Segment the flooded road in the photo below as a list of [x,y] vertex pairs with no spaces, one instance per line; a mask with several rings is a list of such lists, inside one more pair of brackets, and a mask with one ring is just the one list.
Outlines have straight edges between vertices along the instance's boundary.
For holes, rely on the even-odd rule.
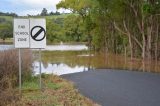
[[[148,72],[159,73],[160,71],[160,62],[150,61],[146,61],[144,62],[139,59],[135,59],[131,61],[129,58],[126,58],[122,55],[107,54],[101,53],[91,53],[91,54],[87,51],[46,51],[42,53],[42,67],[43,71],[42,72],[49,74],[53,74],[60,75],[74,73],[92,70],[93,69],[116,69],[120,70],[133,71]],[[35,65],[37,68],[34,68],[34,72],[38,74],[38,64],[39,65],[36,61],[35,64]]]
[[[84,66],[78,66],[78,65],[73,67],[66,65],[68,64],[60,63],[48,63],[46,67],[45,64],[43,64],[41,65],[42,69],[42,73],[48,74],[61,75],[69,74],[81,72],[88,71],[88,68]],[[34,62],[34,71],[33,71],[35,75],[38,75],[39,73],[39,62]]]
[[[41,49],[44,51],[75,51],[88,50],[88,47],[85,45],[68,45],[63,44],[59,45],[47,45],[45,49]],[[0,45],[0,51],[5,50],[14,49],[14,45]],[[36,50],[35,48],[34,50]]]
[[[128,71],[133,71],[148,72],[159,73],[160,71],[160,62],[152,61],[143,61],[140,59],[136,59],[131,60],[123,55],[117,55],[109,53],[103,53],[91,52],[91,54],[88,50],[88,47],[84,45],[49,45],[42,53],[42,72],[44,73],[51,74],[62,75],[66,74],[75,73],[79,72],[88,71],[92,69],[122,69]],[[36,51],[35,53],[33,52],[35,59],[34,63],[33,64],[33,70],[34,74],[38,74],[39,72],[38,54]],[[12,45],[0,45],[0,51],[5,50],[12,49],[15,47]]]

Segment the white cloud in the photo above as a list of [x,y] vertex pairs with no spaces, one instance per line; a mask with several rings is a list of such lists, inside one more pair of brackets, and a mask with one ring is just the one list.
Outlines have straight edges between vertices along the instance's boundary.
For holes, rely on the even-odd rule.
[[9,2],[13,3],[11,4],[16,4],[23,5],[34,8],[35,6],[35,8],[40,7],[50,8],[54,6],[55,8],[57,3],[58,4],[61,0],[13,0]]
[[[28,15],[26,14],[35,15],[40,14],[40,12],[41,12],[43,8],[45,8],[49,11],[47,12],[54,11],[55,13],[56,9],[56,4],[57,4],[62,0],[6,0],[8,1],[10,5],[12,5],[16,8],[17,8],[18,15]],[[61,9],[60,12],[62,11]]]

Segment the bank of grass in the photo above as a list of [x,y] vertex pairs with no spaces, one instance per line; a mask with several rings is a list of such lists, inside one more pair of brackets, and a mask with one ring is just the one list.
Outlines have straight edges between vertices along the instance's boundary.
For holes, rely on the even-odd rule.
[[13,39],[9,38],[7,38],[4,42],[1,38],[0,40],[0,44],[13,44]]
[[[57,76],[49,75],[43,75],[43,87],[41,92],[39,89],[39,81],[38,77],[33,77],[31,80],[27,81],[24,82],[22,88],[22,97],[19,101],[14,104],[17,106],[99,106],[92,101],[81,95],[75,88],[73,84],[72,83]],[[13,106],[13,103],[12,104]]]

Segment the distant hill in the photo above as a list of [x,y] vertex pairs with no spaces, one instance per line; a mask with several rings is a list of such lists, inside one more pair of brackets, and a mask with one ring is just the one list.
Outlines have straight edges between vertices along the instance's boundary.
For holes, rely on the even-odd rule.
[[11,13],[7,12],[8,13],[0,12],[0,16],[10,16],[15,17],[19,16],[15,13]]
[[[84,32],[83,28],[80,27],[80,24],[76,24],[79,22],[75,20],[79,19],[75,17],[79,16],[77,15],[79,14],[60,14],[62,15],[58,15],[42,16],[18,16],[15,18],[44,18],[46,19],[47,35],[47,42],[48,44],[57,43],[62,42],[60,41],[67,42],[77,42],[82,41],[80,42],[85,42],[87,38]],[[13,21],[14,17],[12,16],[0,16],[0,39],[5,39],[14,37],[13,36]]]
[[[69,16],[70,15],[72,14],[60,14],[62,15],[57,15],[43,16],[17,16],[16,18],[41,18],[52,19],[61,18],[65,18]],[[10,16],[2,15],[4,16],[0,15],[0,20],[10,21],[13,21],[11,20],[15,17],[12,16]],[[76,13],[75,15],[77,15]],[[1,21],[0,22],[1,24]]]

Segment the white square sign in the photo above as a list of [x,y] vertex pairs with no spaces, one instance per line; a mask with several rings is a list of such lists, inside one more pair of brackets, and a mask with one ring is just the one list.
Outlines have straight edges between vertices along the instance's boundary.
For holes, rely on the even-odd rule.
[[30,48],[36,48],[34,49],[39,48],[45,48],[46,46],[46,20],[44,19],[30,19]]
[[14,32],[13,30],[14,36],[14,44],[15,48],[29,48],[30,44],[29,43],[29,35],[30,37],[29,30],[29,20],[27,19],[14,19]]
[[27,48],[42,49],[46,47],[46,20],[44,19],[14,19],[14,40],[15,48]]

